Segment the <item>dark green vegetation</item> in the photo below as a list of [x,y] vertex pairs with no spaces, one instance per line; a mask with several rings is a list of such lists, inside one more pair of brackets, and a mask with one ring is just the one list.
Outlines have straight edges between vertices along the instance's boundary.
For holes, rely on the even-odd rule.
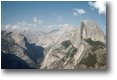
[[81,59],[80,64],[84,64],[88,66],[86,67],[91,67],[89,66],[94,67],[94,65],[95,65],[97,61],[96,58],[96,54],[94,54],[88,53],[88,57]]
[[65,41],[64,40],[61,44],[66,48],[68,48],[71,43],[71,41],[69,40]]
[[80,61],[79,64],[83,65],[87,68],[93,67],[92,68],[98,67],[97,68],[99,69],[105,67],[106,67],[106,45],[102,42],[98,41],[94,41],[90,39],[86,39],[88,40],[84,40],[88,43],[90,43],[88,44],[92,47],[90,48],[86,51],[84,55]]
[[97,48],[95,50],[99,48],[105,48],[106,45],[102,42],[98,41],[94,41],[90,39],[92,38],[89,38],[84,40],[91,45],[91,46]]

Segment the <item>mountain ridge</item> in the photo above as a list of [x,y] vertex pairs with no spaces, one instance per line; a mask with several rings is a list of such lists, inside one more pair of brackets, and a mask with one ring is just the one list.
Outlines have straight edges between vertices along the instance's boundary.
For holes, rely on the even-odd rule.
[[[15,53],[12,53],[16,55],[25,61],[32,67],[42,69],[105,69],[106,67],[106,58],[103,58],[106,57],[106,48],[105,44],[106,44],[105,36],[103,32],[97,25],[94,21],[90,20],[84,20],[80,23],[79,27],[70,26],[66,26],[62,28],[59,29],[46,32],[41,31],[33,32],[33,29],[31,32],[27,31],[21,32],[11,32],[10,35],[4,35],[10,32],[9,31],[1,35],[3,36],[2,39],[5,39],[10,45],[14,46],[14,45],[17,47],[9,48],[9,49]],[[3,41],[2,47],[2,51],[8,51],[3,47],[7,46],[6,42]],[[12,43],[13,39],[15,43]],[[17,46],[15,45],[16,44],[19,45],[20,46]],[[27,59],[24,58],[28,57],[27,58]],[[93,59],[94,61],[94,62],[92,61]],[[91,63],[88,63],[89,61]],[[100,56],[101,56],[103,57],[99,57]],[[91,58],[92,60],[89,59]],[[88,62],[86,62],[87,60]],[[103,67],[102,65],[103,63]],[[39,49],[40,48],[42,49]],[[19,53],[20,52],[22,53]]]

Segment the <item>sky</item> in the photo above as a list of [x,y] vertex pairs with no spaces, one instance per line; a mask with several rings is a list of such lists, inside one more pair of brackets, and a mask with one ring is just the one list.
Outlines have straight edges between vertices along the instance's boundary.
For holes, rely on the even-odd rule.
[[9,26],[14,25],[14,28],[18,27],[18,25],[21,26],[28,26],[36,28],[41,28],[45,29],[52,28],[56,28],[62,25],[79,25],[80,21],[85,20],[92,20],[96,22],[101,29],[105,32],[106,30],[106,3],[104,2],[97,2],[79,1],[2,1],[1,4],[1,24],[4,25]]

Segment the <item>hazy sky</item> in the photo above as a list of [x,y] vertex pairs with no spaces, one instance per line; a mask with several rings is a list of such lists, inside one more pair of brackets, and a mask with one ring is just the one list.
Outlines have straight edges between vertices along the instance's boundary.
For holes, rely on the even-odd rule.
[[48,1],[43,2],[37,1],[39,2],[33,1],[34,2],[28,1],[29,2],[21,1],[15,1],[17,2],[11,1],[12,2],[5,1],[7,2],[3,1],[1,3],[1,11],[2,25],[7,25],[22,24],[27,25],[27,24],[31,25],[32,24],[37,26],[38,27],[43,27],[44,25],[44,28],[49,27],[55,27],[54,25],[70,24],[71,25],[79,25],[79,22],[82,20],[87,19],[96,21],[96,22],[104,32],[106,29],[106,7],[105,3],[101,2],[81,2],[77,1],[73,2],[73,1],[68,2],[61,1],[63,2],[56,2],[58,1],[52,2],[53,1],[47,2]]

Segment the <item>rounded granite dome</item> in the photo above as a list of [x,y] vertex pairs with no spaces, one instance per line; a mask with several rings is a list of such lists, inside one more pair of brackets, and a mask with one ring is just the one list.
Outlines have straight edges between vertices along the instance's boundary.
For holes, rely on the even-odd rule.
[[88,20],[83,20],[82,22],[81,20],[80,27],[80,34],[81,38],[86,39],[90,38],[95,41],[100,41],[105,43],[105,36],[103,32],[97,25],[95,22],[96,21]]

